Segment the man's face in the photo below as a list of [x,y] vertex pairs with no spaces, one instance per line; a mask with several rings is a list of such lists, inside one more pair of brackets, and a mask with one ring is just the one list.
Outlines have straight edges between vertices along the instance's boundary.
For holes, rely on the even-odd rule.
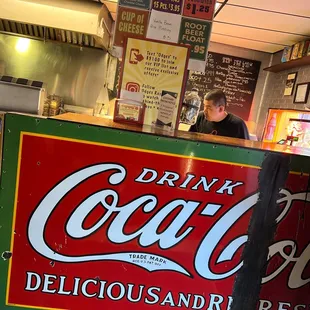
[[207,120],[212,121],[219,121],[223,116],[223,112],[224,114],[225,110],[223,106],[220,106],[218,107],[213,104],[213,100],[204,100],[204,114]]

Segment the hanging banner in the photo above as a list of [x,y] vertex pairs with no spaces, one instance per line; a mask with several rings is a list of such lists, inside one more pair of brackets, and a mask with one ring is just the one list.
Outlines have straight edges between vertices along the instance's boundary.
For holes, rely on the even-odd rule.
[[165,13],[181,14],[183,0],[154,0],[152,6],[153,9],[158,11],[167,12]]
[[150,7],[150,0],[119,0],[118,4],[121,6],[127,6],[139,9],[144,9],[148,10]]
[[211,30],[211,23],[202,21],[196,19],[182,18],[180,34],[179,35],[179,43],[187,44],[191,44],[191,52],[190,57],[191,59],[202,60],[202,61],[206,60],[206,56],[208,48]]
[[123,66],[121,76],[120,90],[127,90],[141,92],[143,93],[143,101],[147,106],[144,119],[144,124],[151,125],[155,123],[157,117],[160,99],[163,91],[175,93],[176,97],[174,113],[171,119],[171,128],[175,128],[181,99],[183,94],[187,76],[187,69],[189,53],[189,47],[168,43],[162,43],[157,41],[128,38],[123,58]]
[[146,37],[147,27],[149,15],[148,11],[139,10],[131,8],[123,7],[119,6],[118,9],[114,35],[114,45],[116,46],[123,47],[126,37],[144,38]]
[[216,0],[184,0],[183,16],[190,17],[198,18],[204,20],[210,20],[210,22],[213,18]]

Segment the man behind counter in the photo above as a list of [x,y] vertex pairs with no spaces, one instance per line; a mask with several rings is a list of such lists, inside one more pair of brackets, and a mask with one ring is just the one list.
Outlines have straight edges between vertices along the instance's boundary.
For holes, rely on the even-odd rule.
[[249,139],[249,135],[247,127],[244,121],[240,118],[226,111],[226,96],[223,91],[219,90],[213,90],[206,94],[204,101],[204,110],[200,112],[197,118],[196,124],[192,125],[189,130],[191,132],[196,132],[236,138],[245,139]]

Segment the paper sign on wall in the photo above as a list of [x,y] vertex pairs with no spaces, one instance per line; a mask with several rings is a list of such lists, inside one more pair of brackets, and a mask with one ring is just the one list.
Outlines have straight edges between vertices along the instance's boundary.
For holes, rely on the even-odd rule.
[[152,10],[147,33],[147,38],[157,40],[175,43],[179,42],[178,41],[179,34],[181,22],[181,15],[172,14],[163,12],[155,11],[157,10]]
[[193,71],[200,72],[204,74],[205,72],[206,65],[207,61],[207,59],[203,61],[194,59],[189,59],[188,66],[188,70]]
[[179,94],[175,93],[166,91],[162,91],[161,99],[160,100],[158,114],[156,122],[157,125],[165,126],[169,126],[170,127],[172,125],[173,115],[177,107],[176,102],[178,95]]

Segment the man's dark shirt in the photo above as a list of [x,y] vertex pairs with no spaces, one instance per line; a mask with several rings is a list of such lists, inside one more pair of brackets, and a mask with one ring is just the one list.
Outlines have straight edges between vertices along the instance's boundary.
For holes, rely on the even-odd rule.
[[224,136],[243,139],[249,139],[249,135],[247,127],[244,121],[240,118],[230,113],[220,122],[216,122],[208,121],[205,117],[203,111],[198,115],[196,124],[192,125],[189,131],[194,132]]

